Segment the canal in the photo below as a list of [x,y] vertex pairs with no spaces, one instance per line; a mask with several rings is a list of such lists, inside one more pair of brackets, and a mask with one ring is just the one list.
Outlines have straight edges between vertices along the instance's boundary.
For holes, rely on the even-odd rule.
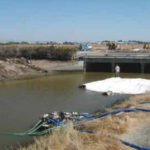
[[[101,110],[108,106],[112,104],[117,100],[124,98],[127,95],[120,95],[110,96],[106,97],[101,95],[101,93],[83,90],[78,88],[79,85],[85,83],[103,79],[114,76],[110,73],[84,73],[80,72],[76,73],[61,73],[56,73],[55,75],[31,80],[21,80],[5,82],[0,82],[0,132],[22,132],[30,128],[39,118],[42,114],[47,113],[53,111],[72,111],[87,112],[92,113],[98,110]],[[32,137],[24,137],[2,136],[0,134],[0,149],[7,150],[11,149],[13,147],[24,144],[32,140]],[[149,79],[150,75],[148,74],[121,74],[122,77],[141,77]]]

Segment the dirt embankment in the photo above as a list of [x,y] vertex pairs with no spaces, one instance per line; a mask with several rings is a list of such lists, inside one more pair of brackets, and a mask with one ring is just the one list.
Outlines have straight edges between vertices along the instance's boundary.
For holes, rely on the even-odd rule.
[[[149,143],[150,137],[150,130],[149,126],[150,122],[150,118],[149,116],[150,112],[145,112],[140,111],[136,112],[132,112],[120,113],[115,115],[111,115],[82,124],[79,128],[82,129],[91,130],[96,132],[94,133],[79,132],[72,127],[72,124],[70,124],[66,127],[61,128],[54,131],[48,135],[41,137],[37,138],[34,142],[26,147],[22,147],[18,149],[21,150],[131,150],[132,148],[124,145],[117,139],[123,139],[135,144],[139,144],[146,147],[150,147],[150,141]],[[150,94],[146,94],[142,95],[134,96],[120,104],[115,105],[111,108],[110,108],[105,111],[111,111],[115,109],[124,108],[138,107],[141,108],[149,108],[150,110],[150,105],[149,101],[150,97]],[[147,101],[147,103],[143,104],[140,103],[144,101]]]
[[83,70],[83,62],[79,62],[74,60],[68,61],[59,61],[41,60],[28,60],[24,58],[14,58],[16,59],[12,59],[0,60],[0,81],[5,80],[23,79],[27,79],[34,78],[42,76],[49,75],[53,74],[54,71],[79,71]]
[[69,61],[57,61],[43,60],[31,60],[30,62],[32,66],[34,66],[42,69],[49,70],[49,71],[54,69],[55,68],[59,67],[68,66],[73,64],[77,61],[73,60]]
[[11,80],[15,79],[30,78],[37,76],[38,76],[42,75],[45,71],[44,69],[36,67],[30,63],[31,62],[26,59],[22,58],[18,59],[12,59],[0,60],[0,80]]
[[73,71],[83,71],[83,61],[69,60],[71,61],[58,61],[42,60],[31,60],[31,65],[36,67],[49,71],[47,72],[56,71],[70,71],[68,72]]

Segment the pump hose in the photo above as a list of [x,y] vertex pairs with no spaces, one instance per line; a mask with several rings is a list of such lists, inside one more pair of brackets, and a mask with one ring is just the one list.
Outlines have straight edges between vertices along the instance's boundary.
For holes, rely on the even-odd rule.
[[[45,123],[46,125],[46,122],[42,122],[41,120],[35,124],[35,126],[25,132],[21,133],[12,133],[4,132],[0,133],[0,135],[5,135],[22,136],[38,136],[43,135],[50,132],[51,130],[55,129],[59,126],[63,126],[64,124],[64,126],[67,124],[60,122],[61,123],[54,121],[54,123],[56,123],[53,127],[46,129],[42,131],[38,131],[38,128],[39,130],[41,126],[42,127]],[[106,117],[104,116],[112,115],[122,112],[130,112],[141,111],[150,112],[150,109],[144,108],[124,108],[120,109],[114,110],[110,112],[101,113],[96,115],[91,116],[87,116],[86,119],[81,119],[81,120],[74,123],[73,125],[74,127],[78,126],[83,123],[99,118]],[[135,148],[139,150],[150,150],[150,148],[146,148],[141,146],[130,143],[126,141],[120,140],[122,143],[128,146]],[[92,131],[87,131],[90,133],[92,133]],[[84,130],[80,131],[83,132],[83,131]]]
[[38,136],[43,135],[47,133],[48,133],[54,129],[55,129],[59,126],[54,126],[48,129],[43,130],[45,131],[35,132],[31,134],[34,136]]
[[29,133],[35,130],[42,122],[42,120],[39,120],[32,128],[26,131],[25,132],[25,133]]
[[121,112],[132,112],[141,111],[150,112],[150,109],[146,108],[123,108],[115,110],[114,110],[110,112],[106,112],[95,115],[92,116],[85,119],[83,119],[80,121],[74,123],[74,126],[78,126],[82,123],[83,123],[96,119],[104,117],[109,115],[113,115]]
[[19,136],[27,136],[31,135],[36,131],[42,126],[46,123],[44,121],[41,125],[40,122],[41,124],[40,120],[34,127],[24,132],[20,133],[14,133],[4,132],[0,132],[0,135],[6,135]]
[[[39,121],[30,129],[22,133],[15,133],[1,132],[0,135],[5,135],[22,136],[38,136],[43,135],[50,132],[51,130],[56,129],[59,125],[63,126],[61,125],[66,125],[66,124],[59,122],[53,121],[54,125],[55,123],[56,125],[50,128],[46,129],[42,131],[38,131],[39,128],[46,124],[46,122],[42,122],[42,120]],[[144,108],[121,108],[123,109],[119,109],[109,112],[102,113],[95,115],[91,116],[87,116],[86,119],[82,119],[78,121],[79,122],[73,124],[74,127],[86,122],[99,118],[106,117],[104,116],[112,115],[122,112],[130,112],[141,111],[150,112],[150,109]],[[150,150],[150,148],[141,146],[139,145],[133,144],[123,140],[119,139],[122,143],[126,145],[136,149],[139,150]],[[95,133],[94,131],[84,130],[78,130],[81,132]]]
[[150,147],[145,147],[138,145],[130,143],[126,141],[120,139],[121,142],[126,145],[136,149],[139,150],[150,150]]

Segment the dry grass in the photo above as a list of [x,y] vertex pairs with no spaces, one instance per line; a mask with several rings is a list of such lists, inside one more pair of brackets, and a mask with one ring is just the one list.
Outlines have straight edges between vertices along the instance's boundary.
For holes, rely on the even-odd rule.
[[[35,139],[34,142],[26,147],[22,147],[17,150],[128,150],[129,148],[124,145],[117,140],[111,137],[113,136],[118,137],[123,134],[126,133],[136,127],[139,123],[144,122],[150,122],[150,120],[147,116],[147,112],[131,112],[129,113],[120,113],[116,115],[112,115],[91,121],[87,123],[83,124],[79,127],[78,128],[82,129],[82,128],[90,130],[97,131],[94,133],[78,132],[78,131],[74,129],[71,123],[68,124],[68,126],[58,129],[52,132],[51,134],[41,137]],[[122,103],[117,105],[112,108],[106,110],[110,111],[115,108],[130,107],[145,107],[145,105],[142,105],[138,103],[150,99],[150,93],[147,93],[149,94],[134,96],[132,97]],[[150,105],[147,105],[146,108],[150,108]]]
[[68,126],[62,129],[56,130],[52,132],[52,134],[42,137],[35,139],[35,142],[27,147],[21,148],[18,150],[104,150],[102,149],[109,150],[125,150],[125,147],[119,142],[107,136],[102,132],[99,132],[95,134],[83,133],[74,130],[71,124],[68,125]]
[[121,50],[125,50],[138,49],[143,49],[144,44],[118,44],[118,47],[117,48]]
[[[144,48],[144,44],[117,44],[117,49],[122,50],[131,50],[138,49],[143,50]],[[93,48],[91,49],[96,50],[108,50],[108,46],[105,45],[107,44],[91,44]],[[150,44],[147,44],[145,47],[145,49],[150,49]]]

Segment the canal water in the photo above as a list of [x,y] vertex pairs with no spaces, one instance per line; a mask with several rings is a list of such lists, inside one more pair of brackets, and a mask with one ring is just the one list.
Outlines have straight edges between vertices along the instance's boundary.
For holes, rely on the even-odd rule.
[[[109,106],[115,102],[127,96],[125,95],[120,95],[110,96],[106,97],[101,95],[101,93],[80,89],[77,87],[81,84],[103,79],[114,76],[110,73],[66,73],[61,73],[56,73],[55,75],[31,80],[23,80],[4,82],[0,82],[0,132],[22,132],[28,129],[37,122],[39,118],[42,114],[47,113],[53,111],[72,111],[87,112],[92,113],[98,110],[102,110],[107,106]],[[5,150],[5,149],[9,150],[13,147],[24,144],[32,140],[32,137],[25,137],[3,136],[0,135],[0,149]],[[150,78],[150,75],[134,74],[121,74],[122,77],[139,77]]]

